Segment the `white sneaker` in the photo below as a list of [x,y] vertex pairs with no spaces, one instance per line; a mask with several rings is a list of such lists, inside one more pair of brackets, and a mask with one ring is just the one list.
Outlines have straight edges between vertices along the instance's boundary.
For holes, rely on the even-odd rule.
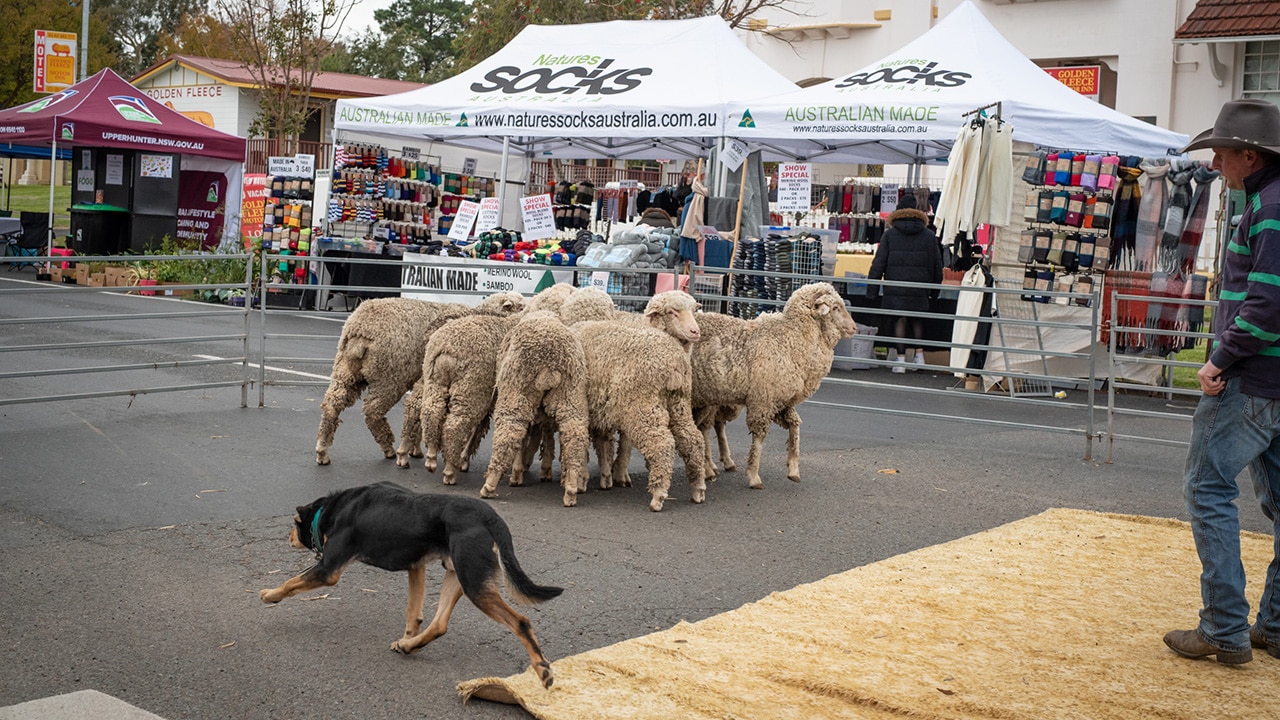
[[[913,362],[915,365],[922,366],[925,364],[924,360],[923,353],[918,352],[914,354]],[[920,368],[912,368],[913,373]]]
[[906,372],[906,366],[905,359],[899,355],[891,369],[893,373],[902,374]]

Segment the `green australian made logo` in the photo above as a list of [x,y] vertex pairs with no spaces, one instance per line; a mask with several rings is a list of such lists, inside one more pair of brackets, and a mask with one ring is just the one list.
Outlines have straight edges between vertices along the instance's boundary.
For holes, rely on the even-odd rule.
[[67,141],[74,141],[74,123],[64,123],[61,129],[61,139]]
[[460,114],[460,120],[456,123],[455,127],[469,127],[469,124],[467,116],[465,112]]
[[756,124],[752,115],[749,109],[743,111],[741,119],[737,127],[746,128],[755,128]]

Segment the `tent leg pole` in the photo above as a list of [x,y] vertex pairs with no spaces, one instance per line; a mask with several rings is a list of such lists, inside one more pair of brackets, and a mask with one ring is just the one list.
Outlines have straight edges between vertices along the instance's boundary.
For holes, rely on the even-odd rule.
[[48,223],[46,257],[52,255],[54,224],[54,206],[55,198],[54,194],[55,182],[54,178],[55,174],[57,151],[56,136],[52,143],[50,162],[50,171],[48,217]]
[[507,136],[503,136],[503,147],[500,171],[498,194],[500,208],[505,206],[505,200],[508,172],[509,152],[510,138]]

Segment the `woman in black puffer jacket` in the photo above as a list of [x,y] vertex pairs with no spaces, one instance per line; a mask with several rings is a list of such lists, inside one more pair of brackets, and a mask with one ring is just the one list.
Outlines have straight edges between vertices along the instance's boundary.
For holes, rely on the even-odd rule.
[[[927,228],[928,216],[917,208],[914,196],[908,193],[900,200],[897,209],[889,215],[890,228],[886,230],[877,248],[869,273],[869,279],[939,284],[944,280],[940,244],[934,233]],[[909,312],[929,312],[931,298],[936,297],[936,289],[909,287],[869,285],[868,296],[882,295],[881,308],[888,311]],[[911,338],[915,340],[915,364],[923,364],[923,318],[899,316],[895,318],[893,335],[900,339]],[[905,341],[897,342],[897,364],[892,368],[895,373],[905,372]]]

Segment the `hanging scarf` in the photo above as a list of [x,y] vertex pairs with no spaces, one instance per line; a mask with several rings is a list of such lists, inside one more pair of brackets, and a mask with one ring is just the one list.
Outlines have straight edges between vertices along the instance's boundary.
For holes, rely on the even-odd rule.
[[1143,171],[1136,166],[1124,165],[1117,172],[1115,204],[1111,226],[1111,254],[1113,267],[1132,269],[1132,262],[1138,209],[1142,194],[1138,181]]
[[1193,173],[1195,187],[1186,224],[1180,238],[1178,260],[1178,273],[1184,276],[1191,274],[1194,269],[1195,262],[1203,236],[1213,181],[1219,177],[1220,173],[1205,164],[1198,164]]
[[1169,171],[1169,164],[1165,159],[1142,160],[1139,166],[1147,180],[1140,203],[1136,223],[1134,262],[1135,269],[1142,271],[1151,271],[1155,266],[1156,258],[1168,195],[1166,177]]
[[681,230],[680,237],[701,240],[702,236],[700,226],[705,224],[704,219],[709,191],[700,178],[694,178],[691,184],[692,195]]
[[1173,276],[1180,276],[1180,240],[1186,225],[1192,201],[1192,177],[1199,166],[1199,162],[1175,158],[1168,171],[1169,191],[1165,220],[1162,228],[1156,268]]

